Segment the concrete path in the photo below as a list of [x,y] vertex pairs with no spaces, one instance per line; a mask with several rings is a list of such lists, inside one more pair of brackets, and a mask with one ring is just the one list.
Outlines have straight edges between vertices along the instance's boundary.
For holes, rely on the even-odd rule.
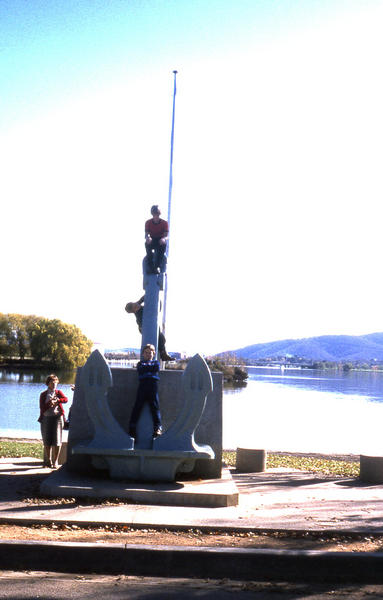
[[[383,485],[365,485],[357,479],[338,477],[326,477],[316,474],[279,468],[256,474],[238,474],[233,470],[232,476],[239,492],[239,505],[220,508],[211,508],[134,504],[83,506],[73,503],[61,505],[51,504],[28,504],[24,499],[36,497],[41,481],[47,476],[47,470],[41,468],[41,463],[34,459],[0,459],[0,522],[13,521],[27,523],[62,521],[77,523],[121,523],[134,526],[166,527],[171,528],[191,527],[215,529],[280,530],[333,531],[367,533],[383,533]],[[53,476],[60,480],[60,470]]]
[[383,585],[373,585],[321,583],[317,584],[310,583],[254,582],[231,581],[227,580],[158,578],[108,575],[75,575],[65,573],[37,572],[23,572],[8,571],[0,573],[0,598],[7,598],[11,600],[57,600],[64,599],[79,600],[99,598],[103,600],[248,600],[375,600],[383,598]]

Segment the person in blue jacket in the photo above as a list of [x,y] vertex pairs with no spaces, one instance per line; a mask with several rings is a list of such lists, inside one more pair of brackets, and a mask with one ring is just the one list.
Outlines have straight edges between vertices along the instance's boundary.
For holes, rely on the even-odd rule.
[[151,344],[146,344],[142,351],[142,360],[137,363],[137,369],[139,381],[136,399],[132,412],[130,421],[129,432],[131,437],[136,438],[136,428],[138,420],[145,402],[149,404],[153,420],[153,437],[155,438],[162,434],[161,416],[159,405],[158,391],[159,371],[160,365],[158,360],[154,360],[155,352],[155,347]]

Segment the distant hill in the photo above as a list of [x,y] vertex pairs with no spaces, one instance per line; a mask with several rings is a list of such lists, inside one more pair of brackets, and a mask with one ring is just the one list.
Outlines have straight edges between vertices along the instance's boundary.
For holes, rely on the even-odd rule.
[[298,339],[290,339],[260,344],[256,344],[229,351],[244,359],[262,359],[285,356],[295,356],[306,359],[312,360],[335,361],[358,361],[383,360],[383,333],[373,333],[367,335],[359,336],[337,335],[332,335]]

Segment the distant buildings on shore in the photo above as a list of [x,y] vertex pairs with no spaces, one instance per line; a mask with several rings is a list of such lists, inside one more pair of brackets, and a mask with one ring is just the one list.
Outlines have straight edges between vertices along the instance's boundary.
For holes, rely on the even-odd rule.
[[[131,348],[109,349],[109,348],[104,350],[103,354],[107,360],[118,360],[125,361],[136,360],[140,358],[140,348]],[[169,352],[169,354],[173,359],[178,360],[182,360],[187,358],[187,352]]]

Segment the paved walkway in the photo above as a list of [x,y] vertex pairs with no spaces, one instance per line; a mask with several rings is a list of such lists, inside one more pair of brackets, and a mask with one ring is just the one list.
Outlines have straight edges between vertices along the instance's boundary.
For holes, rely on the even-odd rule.
[[[231,474],[239,492],[239,505],[221,508],[139,505],[133,504],[82,506],[75,502],[63,504],[43,504],[25,501],[36,497],[40,484],[46,477],[46,471],[36,459],[14,459],[0,459],[0,522],[33,523],[113,524],[120,523],[136,527],[181,528],[189,527],[227,530],[286,530],[354,532],[368,534],[383,533],[383,485],[366,485],[356,479],[337,477],[324,477],[309,473],[284,469],[271,469],[264,473],[252,474]],[[158,546],[102,543],[98,544],[61,542],[9,541],[0,541],[0,570],[40,570],[42,563],[53,571],[77,573],[119,574],[152,577],[190,577],[261,581],[279,581],[383,583],[383,553],[324,552],[320,551]],[[64,485],[67,477],[63,468],[53,475]]]
[[[9,521],[28,523],[60,521],[68,521],[74,523],[121,523],[138,527],[163,527],[174,528],[189,527],[219,529],[337,531],[365,533],[383,533],[383,485],[364,484],[357,479],[340,477],[332,477],[280,468],[257,474],[238,474],[232,470],[233,480],[239,490],[239,505],[220,508],[211,508],[133,504],[80,506],[76,503],[60,504],[32,504],[25,502],[26,498],[36,498],[40,483],[47,473],[38,460],[21,458],[17,459],[0,459],[0,522]],[[60,470],[54,473],[55,479],[60,479]]]

